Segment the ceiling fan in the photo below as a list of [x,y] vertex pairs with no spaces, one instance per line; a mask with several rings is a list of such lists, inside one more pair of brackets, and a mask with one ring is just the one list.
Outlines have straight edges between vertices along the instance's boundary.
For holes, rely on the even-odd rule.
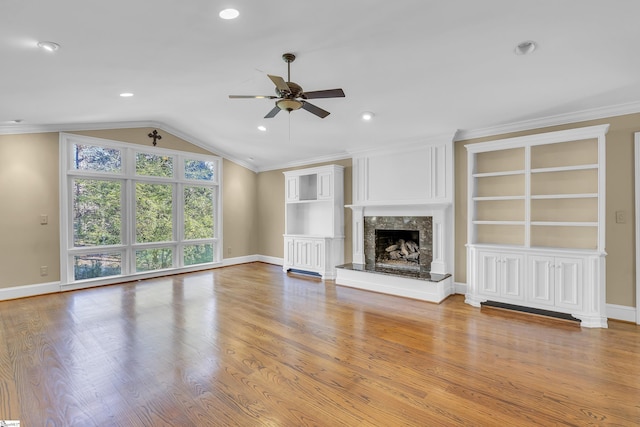
[[287,63],[288,73],[288,77],[286,83],[282,77],[272,75],[268,75],[276,87],[275,91],[278,96],[262,95],[228,95],[232,99],[246,98],[269,99],[276,99],[275,106],[264,118],[273,118],[282,110],[290,112],[301,108],[323,119],[331,113],[306,101],[308,99],[346,97],[342,89],[335,89],[304,92],[301,86],[295,83],[290,81],[290,65],[296,58],[294,54],[290,53],[284,53],[281,58]]

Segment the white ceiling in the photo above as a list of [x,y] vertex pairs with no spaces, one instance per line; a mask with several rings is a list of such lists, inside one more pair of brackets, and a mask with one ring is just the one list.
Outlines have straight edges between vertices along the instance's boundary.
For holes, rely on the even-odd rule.
[[[471,131],[589,110],[640,104],[640,1],[634,0],[384,0],[207,0],[109,0],[3,0],[0,4],[0,131],[78,127],[96,128],[96,124],[153,123],[181,134],[258,171],[323,158],[337,158],[351,152],[393,144],[410,143],[459,130]],[[228,99],[229,94],[273,95],[275,87],[266,74],[286,76],[287,68],[280,56],[287,51],[298,55],[291,67],[291,79],[308,91],[343,88],[347,98],[312,100],[314,104],[332,113],[323,120],[303,110],[278,114],[274,119],[262,119],[273,107],[273,99]],[[515,56],[514,47],[524,40],[535,40],[540,47],[529,56]],[[240,18],[224,22],[217,13],[230,5],[240,10]],[[62,47],[53,55],[35,47],[42,40],[56,41]],[[377,114],[372,122],[363,122],[358,116],[368,110]],[[134,92],[133,98],[119,98],[121,92]],[[262,124],[269,129],[264,133],[256,129]]]

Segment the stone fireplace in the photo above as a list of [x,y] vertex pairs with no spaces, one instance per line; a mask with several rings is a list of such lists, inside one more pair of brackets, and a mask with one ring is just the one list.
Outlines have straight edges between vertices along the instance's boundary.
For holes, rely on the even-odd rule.
[[432,243],[432,217],[402,216],[370,216],[364,218],[364,242],[365,264],[374,264],[379,267],[389,269],[430,271],[433,256]]

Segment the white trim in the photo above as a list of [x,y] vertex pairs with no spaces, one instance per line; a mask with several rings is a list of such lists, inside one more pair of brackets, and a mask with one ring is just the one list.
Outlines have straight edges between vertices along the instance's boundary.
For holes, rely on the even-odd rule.
[[635,244],[636,254],[635,265],[636,301],[636,306],[635,304],[636,315],[635,322],[640,325],[640,275],[638,269],[640,265],[640,132],[636,132],[634,135],[635,178]]
[[73,123],[50,125],[0,125],[0,135],[39,133],[58,132],[67,132],[97,130],[150,128],[155,128],[169,133],[189,143],[208,151],[213,155],[222,157],[256,173],[260,171],[255,166],[218,148],[217,147],[165,123],[151,120],[148,121],[130,121],[98,123]]
[[454,285],[454,288],[455,294],[459,294],[464,295],[467,293],[467,285],[466,283],[454,282],[453,287]]
[[50,283],[34,284],[4,288],[0,289],[0,301],[34,296],[47,294],[56,293],[61,291],[60,282],[48,282]]
[[536,129],[541,129],[546,127],[570,124],[586,121],[638,113],[640,110],[640,102],[628,103],[605,107],[591,109],[528,120],[472,130],[459,130],[455,137],[455,141],[459,141],[492,136]]
[[256,261],[275,265],[282,266],[284,265],[284,258],[272,257],[271,256],[257,255],[257,259]]
[[294,168],[323,163],[331,162],[340,160],[351,159],[351,153],[338,153],[336,154],[323,156],[297,161],[285,163],[277,164],[272,164],[260,167],[257,170],[257,172],[265,172],[275,170]]
[[634,323],[636,322],[636,311],[635,307],[631,307],[611,304],[606,304],[606,316],[610,319]]

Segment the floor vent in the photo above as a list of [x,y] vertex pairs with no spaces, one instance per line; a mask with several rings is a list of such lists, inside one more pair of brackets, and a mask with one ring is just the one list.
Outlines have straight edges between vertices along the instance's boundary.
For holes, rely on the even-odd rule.
[[569,314],[546,310],[529,307],[521,306],[493,301],[487,301],[482,303],[481,302],[481,306],[515,311],[537,315],[580,323],[580,320],[576,318]]

